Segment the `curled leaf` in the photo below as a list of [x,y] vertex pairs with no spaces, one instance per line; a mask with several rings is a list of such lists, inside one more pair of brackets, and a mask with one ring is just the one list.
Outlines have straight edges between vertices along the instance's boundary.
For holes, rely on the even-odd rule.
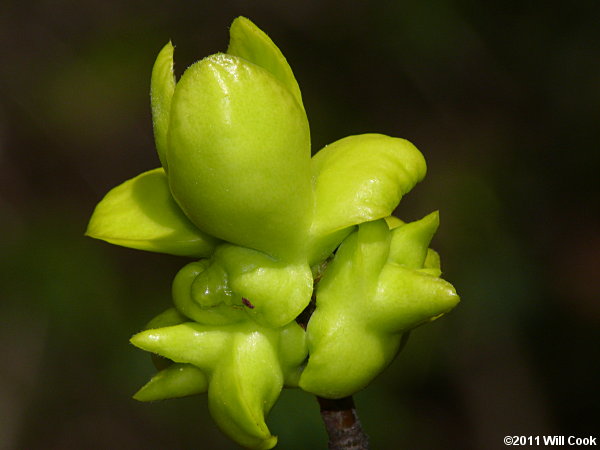
[[333,143],[320,150],[312,159],[312,173],[315,196],[316,208],[311,230],[312,242],[312,253],[311,261],[321,258],[333,250],[330,246],[332,240],[327,237],[337,234],[354,225],[390,216],[400,201],[403,195],[410,191],[425,175],[426,167],[422,154],[407,140],[376,134],[364,134],[344,138]]
[[312,272],[307,264],[296,264],[281,262],[255,250],[223,243],[216,251],[210,260],[203,260],[189,264],[179,271],[173,283],[173,297],[175,305],[182,314],[200,323],[213,325],[233,323],[250,317],[261,325],[276,328],[286,325],[294,320],[310,302],[313,286]]
[[200,323],[208,325],[217,325],[235,323],[245,319],[246,315],[241,302],[241,297],[234,294],[229,287],[227,276],[220,264],[216,261],[202,260],[187,265],[178,272],[173,282],[172,289],[173,302],[180,313]]
[[246,300],[246,313],[260,325],[276,328],[283,326],[293,321],[304,309],[310,301],[313,289],[313,281],[311,269],[306,263],[289,263],[276,260],[260,252],[246,248],[225,244],[220,246],[214,256],[215,261],[220,261],[227,272],[229,286],[232,291]]

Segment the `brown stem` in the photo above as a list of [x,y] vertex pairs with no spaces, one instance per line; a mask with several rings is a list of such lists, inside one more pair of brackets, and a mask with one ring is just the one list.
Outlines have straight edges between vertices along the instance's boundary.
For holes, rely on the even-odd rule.
[[321,414],[329,437],[328,448],[331,450],[369,450],[368,437],[364,432],[360,423],[352,397],[351,396],[340,399],[326,399],[321,397],[317,397],[320,407]]

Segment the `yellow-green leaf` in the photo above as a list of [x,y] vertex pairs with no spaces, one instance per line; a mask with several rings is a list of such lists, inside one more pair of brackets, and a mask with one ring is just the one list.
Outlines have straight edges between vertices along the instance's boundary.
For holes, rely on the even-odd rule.
[[316,210],[311,232],[313,243],[312,255],[332,250],[320,248],[327,245],[327,236],[354,225],[390,216],[400,201],[403,195],[410,191],[425,175],[426,165],[422,154],[408,141],[379,134],[364,134],[344,138],[325,147],[312,158],[312,173],[316,204]]
[[116,245],[137,249],[182,256],[205,257],[212,253],[217,242],[215,238],[204,233],[193,225],[174,201],[169,190],[167,179],[163,169],[159,168],[141,174],[112,189],[97,206],[90,220],[86,233],[90,237],[103,240]]

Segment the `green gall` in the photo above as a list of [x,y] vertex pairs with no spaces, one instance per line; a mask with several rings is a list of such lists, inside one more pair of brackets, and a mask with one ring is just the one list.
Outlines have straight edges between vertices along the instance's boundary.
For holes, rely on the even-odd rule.
[[207,393],[209,410],[221,430],[241,446],[254,449],[271,449],[277,442],[264,421],[284,386],[297,387],[319,396],[334,399],[349,396],[364,388],[394,359],[412,328],[436,319],[449,311],[460,301],[452,285],[442,279],[439,255],[428,246],[439,224],[438,212],[408,224],[391,215],[403,197],[424,178],[427,168],[422,154],[407,140],[371,133],[344,137],[324,147],[311,158],[310,131],[300,89],[286,58],[272,40],[247,18],[239,17],[231,24],[228,51],[210,55],[190,66],[177,82],[173,69],[174,48],[170,41],[159,52],[151,74],[151,110],[156,149],[162,167],[142,173],[109,191],[93,212],[86,235],[118,245],[190,258],[174,277],[171,293],[174,306],[150,321],[146,329],[132,337],[132,344],[151,353],[159,371],[133,396],[139,401],[152,401]]
[[[333,261],[328,267],[318,286],[316,308],[307,327],[309,359],[300,379],[300,388],[326,398],[340,398],[351,395],[367,386],[395,357],[402,342],[402,334],[421,324],[438,318],[453,308],[460,301],[452,285],[430,273],[432,268],[424,268],[428,253],[428,245],[439,223],[436,212],[419,221],[402,225],[391,231],[385,220],[364,223],[342,243]],[[434,257],[430,255],[429,262],[435,264]]]
[[306,115],[286,87],[267,71],[238,57],[217,53],[189,67],[177,84],[172,102],[167,155],[170,187],[174,197],[190,219],[202,230],[221,239],[284,259],[295,259],[300,255],[312,212],[312,194],[310,182],[310,138]]
[[143,401],[194,394],[208,391],[209,408],[214,419],[223,431],[242,446],[255,449],[272,448],[276,443],[276,438],[272,436],[265,422],[265,418],[288,380],[292,384],[297,382],[301,364],[305,360],[307,353],[304,331],[294,322],[281,329],[264,328],[249,320],[240,323],[216,326],[190,322],[144,331],[132,337],[131,342],[137,347],[164,357],[177,363],[160,372],[135,395]]

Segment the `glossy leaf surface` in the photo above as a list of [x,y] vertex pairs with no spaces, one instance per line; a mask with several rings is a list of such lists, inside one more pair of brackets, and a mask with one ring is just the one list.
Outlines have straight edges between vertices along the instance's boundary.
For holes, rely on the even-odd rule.
[[312,192],[310,186],[310,141],[306,115],[285,86],[265,70],[240,58],[224,54],[217,54],[206,58],[188,68],[177,85],[172,104],[167,158],[169,169],[169,182],[174,197],[190,219],[205,232],[239,245],[263,251],[273,256],[289,259],[300,255],[304,243],[303,239],[310,222],[312,209]]

